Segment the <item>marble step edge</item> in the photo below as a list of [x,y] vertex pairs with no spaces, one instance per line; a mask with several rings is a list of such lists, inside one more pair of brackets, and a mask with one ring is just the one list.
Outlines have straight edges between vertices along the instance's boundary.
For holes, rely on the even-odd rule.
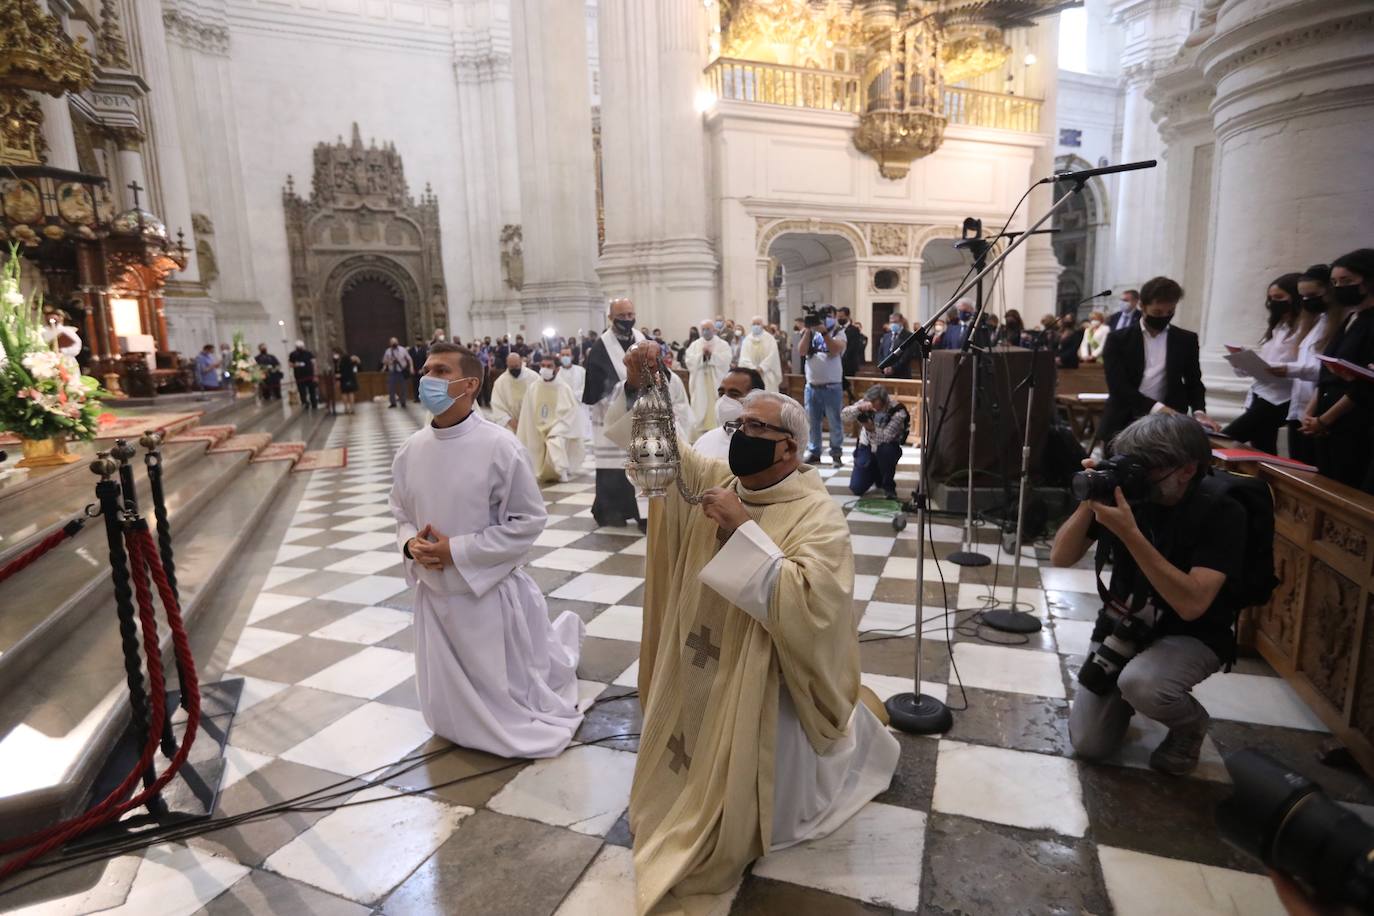
[[[0,696],[5,696],[38,658],[43,658],[68,631],[101,608],[101,602],[90,599],[94,592],[112,589],[103,520],[93,518],[82,532],[0,587],[7,619],[0,635],[17,628],[23,633],[7,646],[0,644]],[[174,549],[180,550],[185,538],[181,531],[250,464],[247,452],[207,454],[178,479],[167,496],[169,521],[173,534]],[[53,593],[59,599],[45,609],[32,599],[35,591]],[[151,506],[145,498],[139,504],[152,528]],[[51,579],[58,568],[65,572],[54,584]]]
[[[0,836],[20,835],[73,815],[83,809],[95,777],[127,726],[129,713],[123,667],[113,613],[89,616],[74,632],[66,651],[41,660],[30,673],[42,677],[48,703],[60,703],[64,715],[75,708],[70,697],[59,700],[65,694],[75,694],[77,714],[85,713],[66,735],[71,744],[64,759],[45,761],[44,783],[9,795],[0,795]],[[196,626],[205,616],[207,602],[222,571],[230,566],[244,542],[255,535],[257,523],[277,500],[290,474],[287,462],[254,463],[235,481],[233,498],[222,500],[216,509],[206,514],[189,534],[188,543],[203,538],[222,542],[226,523],[233,521],[233,534],[226,543],[210,544],[187,569],[187,588],[183,589],[182,612],[193,641]],[[5,772],[6,744],[25,723],[27,711],[15,709],[26,697],[14,694],[10,702],[12,721],[4,723],[5,734],[0,739],[0,773]],[[89,690],[93,677],[110,685],[95,701],[81,708],[81,689]],[[169,632],[161,625],[162,649],[170,686],[175,681]],[[105,590],[104,600],[112,606],[112,590]]]

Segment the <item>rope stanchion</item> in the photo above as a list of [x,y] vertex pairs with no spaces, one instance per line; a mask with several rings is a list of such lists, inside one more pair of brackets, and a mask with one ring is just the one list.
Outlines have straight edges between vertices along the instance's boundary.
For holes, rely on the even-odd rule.
[[78,517],[69,521],[61,528],[46,537],[32,548],[14,559],[0,569],[0,584],[12,577],[81,531],[85,523],[85,517]]
[[[172,593],[179,603],[179,591],[177,585],[170,527],[163,486],[161,445],[163,441],[163,432],[149,431],[141,437],[140,442],[146,450],[144,458],[153,505],[160,560]],[[177,663],[178,678],[181,683],[187,679],[178,656]],[[180,702],[183,709],[187,709],[187,696],[183,692]]]

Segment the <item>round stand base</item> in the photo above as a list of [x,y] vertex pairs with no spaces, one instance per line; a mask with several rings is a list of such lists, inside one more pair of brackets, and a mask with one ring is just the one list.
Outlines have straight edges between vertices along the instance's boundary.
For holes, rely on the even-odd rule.
[[1040,620],[1031,614],[1021,611],[1010,609],[998,608],[983,612],[979,619],[981,623],[993,629],[1004,632],[1022,634],[1028,634],[1037,632],[1043,627]]
[[915,734],[932,734],[946,732],[953,724],[951,711],[944,703],[928,695],[909,693],[901,693],[893,696],[886,701],[885,706],[888,712],[892,726],[904,732]]
[[985,555],[971,551],[957,551],[952,553],[947,557],[947,561],[959,566],[974,567],[986,566],[991,564],[991,558]]

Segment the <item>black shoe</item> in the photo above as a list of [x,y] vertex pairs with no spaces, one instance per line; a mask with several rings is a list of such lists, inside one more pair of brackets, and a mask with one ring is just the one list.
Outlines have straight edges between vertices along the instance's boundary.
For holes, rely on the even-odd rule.
[[387,408],[395,408],[397,405],[394,403],[389,403]]
[[805,463],[810,464],[820,464],[820,456],[817,452],[813,454],[808,454],[805,459]]
[[832,456],[832,463],[835,468],[843,467],[843,461],[841,456]]
[[637,520],[637,524],[639,531],[643,534],[647,534],[647,519],[641,519],[643,518]]
[[884,498],[894,501],[900,501],[897,491],[894,489],[884,491]]

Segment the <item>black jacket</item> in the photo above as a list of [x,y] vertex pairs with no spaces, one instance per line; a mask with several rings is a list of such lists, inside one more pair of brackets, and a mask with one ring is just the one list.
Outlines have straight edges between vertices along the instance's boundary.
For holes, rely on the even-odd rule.
[[845,352],[841,358],[843,374],[847,377],[857,375],[860,366],[864,360],[866,346],[868,341],[865,335],[851,323],[845,326],[846,346]]
[[[1149,413],[1157,402],[1139,391],[1145,368],[1144,331],[1138,322],[1125,329],[1111,332],[1103,349],[1102,357],[1109,395],[1104,412],[1101,439],[1107,441],[1132,421]],[[1171,325],[1167,328],[1164,405],[1178,412],[1205,411],[1205,387],[1202,381],[1199,357],[1199,339],[1195,333]]]

